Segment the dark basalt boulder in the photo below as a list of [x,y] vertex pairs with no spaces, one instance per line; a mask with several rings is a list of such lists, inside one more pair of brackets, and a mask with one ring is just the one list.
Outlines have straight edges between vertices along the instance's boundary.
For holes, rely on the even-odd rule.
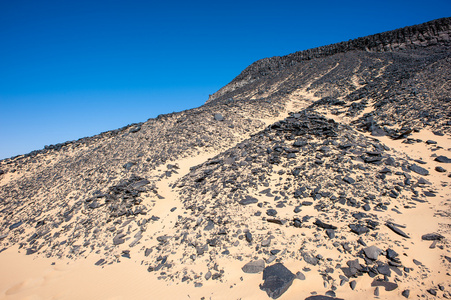
[[277,263],[273,265],[268,267],[263,270],[263,277],[264,283],[260,285],[260,289],[266,292],[269,297],[276,299],[280,297],[284,292],[288,290],[296,276],[281,263]]

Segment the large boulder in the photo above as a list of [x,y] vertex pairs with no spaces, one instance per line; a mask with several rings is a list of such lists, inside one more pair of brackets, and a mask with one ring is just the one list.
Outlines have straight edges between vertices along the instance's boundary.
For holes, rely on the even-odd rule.
[[291,285],[296,276],[281,263],[277,263],[273,265],[268,267],[263,270],[263,277],[264,283],[260,287],[261,290],[266,291],[268,296],[274,299],[279,298]]

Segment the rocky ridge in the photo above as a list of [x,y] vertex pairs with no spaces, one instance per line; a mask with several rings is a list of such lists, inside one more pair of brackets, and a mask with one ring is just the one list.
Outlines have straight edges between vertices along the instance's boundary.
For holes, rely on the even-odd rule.
[[282,57],[276,56],[259,60],[252,64],[240,73],[231,83],[212,95],[208,101],[213,101],[225,93],[229,93],[236,88],[241,87],[261,77],[270,76],[276,72],[294,65],[301,62],[333,55],[339,53],[344,53],[352,51],[383,52],[390,52],[442,44],[449,44],[451,37],[451,18],[442,18],[418,25],[410,26],[386,32],[359,38],[344,42],[296,52]]

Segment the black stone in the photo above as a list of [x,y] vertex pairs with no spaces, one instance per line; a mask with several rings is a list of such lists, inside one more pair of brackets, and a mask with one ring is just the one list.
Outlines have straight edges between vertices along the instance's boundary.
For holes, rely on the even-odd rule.
[[24,222],[20,221],[18,222],[17,222],[9,226],[10,231],[11,230],[16,228],[22,225],[23,223]]
[[335,231],[332,229],[326,229],[326,233],[329,238],[331,239],[335,238]]
[[429,171],[415,164],[408,166],[408,169],[420,175],[424,176],[429,175]]
[[277,215],[277,211],[274,209],[268,209],[266,212],[267,215],[270,216],[275,216]]
[[246,205],[256,203],[258,202],[258,199],[255,198],[250,196],[244,196],[246,197],[239,202],[242,205]]
[[401,236],[406,238],[410,238],[407,234],[397,227],[392,225],[392,224],[387,223],[386,226],[392,230],[392,231]]
[[208,221],[208,222],[204,229],[205,231],[209,231],[213,229],[215,225],[213,221],[209,220]]
[[370,231],[370,229],[364,226],[357,224],[350,224],[349,226],[352,232],[353,232],[359,235],[362,234],[366,233]]
[[434,160],[438,162],[445,163],[451,163],[451,159],[445,156],[439,156],[434,159]]
[[446,172],[446,168],[445,170],[444,168],[440,166],[436,166],[435,169],[436,171],[442,173]]
[[246,241],[250,243],[253,241],[253,238],[251,233],[250,232],[246,232],[245,235]]
[[130,170],[132,166],[133,167],[135,164],[136,163],[129,162],[125,164],[124,163],[123,168],[127,169],[125,170]]
[[377,267],[377,270],[380,274],[388,276],[391,276],[391,272],[390,267],[386,264],[382,264]]
[[445,237],[441,235],[436,233],[432,233],[428,234],[422,235],[422,240],[426,240],[431,241],[436,240],[440,240],[444,238]]
[[337,227],[333,225],[327,224],[322,222],[321,220],[317,219],[314,223],[315,225],[324,229],[333,229],[333,230],[337,229]]
[[308,253],[304,253],[303,256],[304,260],[309,264],[316,266],[317,265],[319,260],[317,260],[319,259],[313,256]]
[[272,298],[275,299],[279,298],[291,285],[296,276],[281,263],[277,263],[273,265],[268,267],[263,270],[263,277],[264,283],[260,287],[261,290],[266,291],[267,295]]
[[354,184],[355,182],[356,181],[352,178],[348,176],[346,176],[343,178],[343,182],[344,181],[350,184]]
[[284,223],[284,222],[278,219],[267,219],[267,222],[274,223],[274,224],[283,225]]
[[409,298],[410,294],[410,290],[408,289],[405,290],[401,293],[403,297],[404,296],[405,298]]

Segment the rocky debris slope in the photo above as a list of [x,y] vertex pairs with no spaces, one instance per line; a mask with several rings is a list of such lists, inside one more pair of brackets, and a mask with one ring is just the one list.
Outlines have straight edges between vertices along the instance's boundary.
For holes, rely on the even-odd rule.
[[410,26],[386,32],[359,38],[345,42],[334,44],[297,52],[281,57],[277,56],[260,60],[252,64],[244,70],[229,84],[210,97],[209,101],[212,101],[221,96],[233,90],[262,77],[269,76],[280,70],[291,67],[296,64],[318,58],[322,58],[339,53],[346,53],[352,51],[385,52],[395,51],[423,47],[440,44],[449,44],[451,37],[451,18],[442,18],[418,25]]
[[451,46],[449,44],[442,46],[432,46],[419,49],[380,53],[373,53],[358,51],[340,53],[323,58],[303,62],[248,83],[218,98],[214,102],[223,102],[231,98],[237,101],[248,101],[252,99],[269,100],[284,103],[291,98],[305,99],[308,94],[313,101],[317,101],[315,105],[324,107],[334,114],[352,118],[355,126],[366,131],[375,131],[374,128],[381,129],[378,134],[400,134],[407,128],[431,128],[435,131],[450,133],[451,129],[449,119],[451,115],[450,86]]
[[[116,216],[143,215],[151,204],[141,204],[144,197],[155,197],[159,194],[155,187],[155,182],[162,176],[171,176],[175,169],[168,170],[165,174],[155,175],[156,170],[167,162],[207,152],[222,150],[241,141],[242,137],[264,128],[265,124],[260,118],[271,118],[278,115],[282,109],[273,103],[259,103],[253,100],[253,103],[232,103],[206,106],[183,112],[160,116],[138,125],[104,133],[97,136],[48,147],[43,150],[0,161],[1,176],[0,207],[2,214],[1,232],[9,236],[2,239],[3,245],[11,245],[21,242],[22,247],[32,247],[34,252],[46,247],[48,255],[53,255],[57,249],[64,249],[65,255],[70,251],[66,244],[88,244],[91,238],[99,239],[99,235],[106,239],[114,230],[96,230],[94,237],[89,229],[105,226]],[[82,234],[78,229],[67,223],[71,220],[87,230]],[[8,227],[19,222],[21,227],[8,234]],[[51,238],[61,236],[65,236],[50,243]],[[36,231],[25,230],[36,227]],[[252,117],[258,114],[259,118]]]
[[[435,194],[414,161],[394,153],[387,147],[358,133],[350,128],[308,110],[292,114],[289,118],[273,124],[266,129],[201,165],[197,166],[177,183],[181,200],[191,216],[180,216],[176,226],[179,230],[170,243],[166,241],[158,246],[158,255],[166,253],[169,258],[171,250],[183,248],[185,255],[180,262],[186,265],[207,255],[208,266],[217,268],[226,257],[243,260],[243,271],[247,273],[260,273],[265,263],[282,262],[291,260],[305,261],[304,273],[314,267],[324,280],[324,286],[331,288],[328,294],[333,295],[336,288],[350,282],[355,286],[353,279],[364,274],[374,279],[373,286],[384,286],[388,292],[396,289],[399,284],[422,278],[430,271],[423,267],[417,267],[409,256],[401,258],[396,251],[407,251],[410,246],[408,230],[397,223],[396,217],[428,202],[428,198]],[[262,288],[268,291],[269,296],[276,298],[282,294],[265,283]],[[441,256],[450,251],[449,244],[440,244]],[[177,272],[172,275],[169,267],[164,279],[178,277]],[[254,261],[245,265],[246,260]],[[414,244],[422,241],[415,239]]]

